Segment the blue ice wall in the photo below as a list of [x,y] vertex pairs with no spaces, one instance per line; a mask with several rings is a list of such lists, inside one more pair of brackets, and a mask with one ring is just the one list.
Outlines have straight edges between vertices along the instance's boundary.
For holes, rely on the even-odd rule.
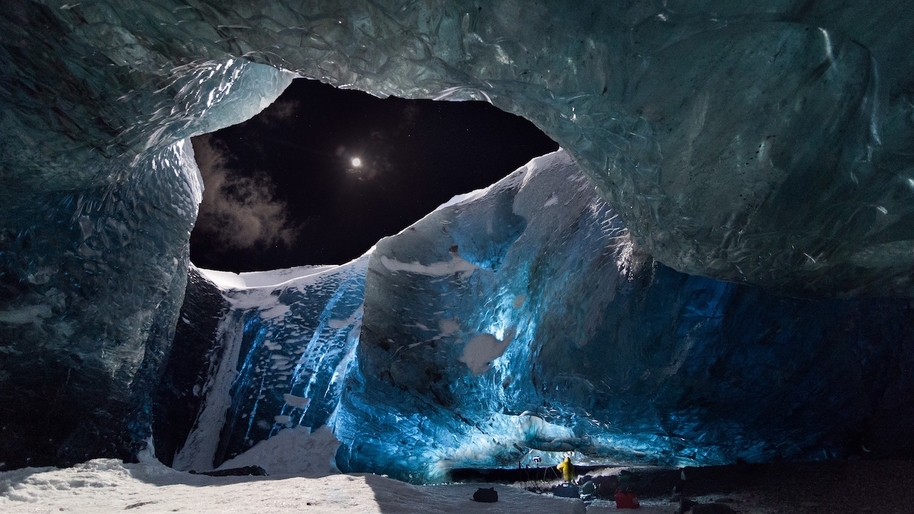
[[[224,275],[244,282],[221,286],[230,308],[219,325],[219,348],[196,427],[174,464],[193,470],[215,466],[288,428],[329,426],[342,443],[336,465],[344,471],[370,471],[417,482],[445,480],[451,468],[506,467],[559,460],[571,450],[579,463],[691,465],[839,458],[864,454],[894,456],[913,450],[902,436],[914,427],[900,412],[910,412],[911,383],[905,371],[914,364],[908,343],[914,335],[914,320],[909,299],[810,299],[775,295],[760,288],[683,274],[659,263],[639,248],[624,224],[565,151],[537,158],[490,188],[458,197],[397,235],[381,240],[368,256],[344,266],[294,269],[237,276],[206,272],[218,283]],[[307,449],[291,447],[285,450],[307,459]]]
[[[911,296],[914,131],[910,1],[666,2],[462,1],[327,1],[259,6],[241,0],[189,2],[179,0],[74,2],[8,0],[0,11],[0,175],[0,419],[0,461],[10,466],[64,463],[100,455],[131,456],[148,432],[149,397],[163,371],[186,282],[188,234],[195,218],[200,184],[184,138],[249,118],[275,98],[295,73],[380,95],[448,99],[483,99],[534,121],[573,157],[637,242],[646,262],[659,262],[692,276],[686,280],[652,263],[649,283],[683,280],[711,305],[741,305],[744,297],[787,311],[808,307],[778,295],[843,298],[858,305],[865,339],[819,331],[829,341],[812,361],[835,359],[841,369],[876,366],[878,371],[859,381],[874,391],[879,420],[864,421],[890,441],[898,425],[879,421],[909,409],[907,316],[882,304]],[[456,232],[434,258],[397,251],[368,266],[382,275],[412,273],[429,280],[413,263],[458,262],[451,291],[467,287],[488,302],[485,312],[461,313],[458,330],[479,335],[460,363],[482,371],[485,358],[543,331],[580,345],[580,332],[613,333],[612,317],[599,314],[607,288],[576,296],[552,295],[567,277],[557,261],[595,273],[578,241],[548,243],[551,257],[511,256],[531,223],[523,214],[496,206],[491,242]],[[392,363],[389,378],[374,376],[361,360],[353,388],[384,381],[450,399],[447,386],[414,384]],[[416,332],[376,318],[382,327],[363,351],[365,360],[381,366],[389,333]],[[824,388],[815,367],[799,367],[795,380],[772,379],[789,401],[794,387]],[[702,338],[675,314],[656,310],[659,321],[638,326],[673,327],[696,345],[713,340],[714,330]],[[512,282],[493,277],[526,258],[533,287],[520,299]],[[708,389],[696,389],[685,403],[704,406],[708,417],[729,415],[714,402],[735,403]],[[670,383],[646,381],[639,399],[658,394],[646,411],[670,414],[675,404],[661,389]],[[598,382],[545,373],[535,387],[600,390]],[[729,369],[739,347],[727,336],[717,373],[721,381],[737,380]],[[856,320],[848,304],[808,308],[829,320]],[[831,400],[842,416],[857,417],[862,392]],[[700,286],[700,276],[763,287],[771,297],[727,286]],[[677,435],[704,426],[685,413],[675,421],[656,421]],[[549,441],[567,437],[531,418],[523,426]],[[801,456],[810,448],[789,418],[783,428]],[[809,441],[831,448],[830,435],[809,429]],[[695,327],[714,327],[714,315],[698,322],[710,309],[697,309]],[[865,321],[896,313],[878,331]],[[736,454],[759,437],[751,435],[733,445]],[[421,322],[431,333],[458,329]],[[592,285],[615,279],[595,275],[581,283]],[[785,330],[815,336],[803,323]],[[428,358],[452,361],[454,348]],[[563,354],[544,343],[537,355]],[[617,389],[627,380],[603,377]],[[404,353],[430,351],[420,344]],[[835,428],[835,441],[850,438]]]
[[[270,272],[247,273],[240,275],[209,271],[202,273],[218,282],[229,308],[220,316],[213,349],[209,356],[205,382],[197,394],[202,400],[196,411],[194,426],[175,454],[173,463],[178,469],[209,470],[283,430],[300,426],[317,428],[324,425],[336,406],[353,362],[361,324],[367,256],[344,265],[295,268]],[[192,325],[200,323],[206,314],[205,309],[200,316],[182,320]],[[189,339],[175,339],[176,348],[190,343]],[[290,448],[288,452],[302,452],[301,448]]]
[[[899,434],[910,428],[908,421],[884,419],[878,411],[888,391],[908,387],[909,380],[896,372],[913,364],[904,348],[914,334],[909,301],[813,300],[772,295],[762,289],[682,274],[654,261],[638,247],[621,221],[564,151],[537,159],[474,199],[442,208],[398,235],[381,241],[371,255],[366,282],[364,321],[357,351],[359,372],[345,393],[332,426],[344,445],[338,460],[344,469],[380,471],[411,480],[441,479],[451,467],[514,467],[538,456],[547,462],[560,460],[563,451],[575,451],[577,462],[615,462],[697,465],[842,457],[891,444],[873,431],[874,424]],[[501,264],[496,268],[476,265],[494,255]],[[486,231],[486,226],[515,226],[518,230]]]
[[198,269],[191,265],[188,270],[187,283],[171,350],[164,366],[165,370],[153,395],[152,433],[156,456],[166,465],[171,466],[177,453],[184,445],[197,420],[198,415],[205,399],[204,389],[210,381],[215,357],[222,349],[219,340],[221,322],[230,307],[221,290]]

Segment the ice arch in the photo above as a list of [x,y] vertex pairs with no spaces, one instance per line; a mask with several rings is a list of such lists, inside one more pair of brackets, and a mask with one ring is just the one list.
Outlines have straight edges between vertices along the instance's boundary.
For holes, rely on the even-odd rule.
[[[275,98],[295,73],[382,95],[484,100],[532,120],[572,155],[648,254],[679,271],[762,286],[776,294],[910,297],[911,288],[912,101],[912,54],[908,50],[911,2],[845,2],[838,10],[828,2],[618,2],[401,2],[329,1],[255,7],[246,2],[38,2],[14,0],[3,8],[0,158],[4,187],[0,192],[2,283],[0,394],[6,464],[67,462],[97,455],[130,455],[145,435],[150,395],[167,357],[187,274],[187,238],[199,198],[200,179],[187,153],[186,137],[248,118]],[[881,368],[871,398],[904,398],[905,373]],[[893,355],[911,338],[901,325],[877,347]]]

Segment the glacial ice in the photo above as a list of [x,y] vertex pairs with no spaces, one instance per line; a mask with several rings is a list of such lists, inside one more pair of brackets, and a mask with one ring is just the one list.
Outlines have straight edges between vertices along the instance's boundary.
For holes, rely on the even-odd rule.
[[[201,400],[198,414],[186,439],[176,446],[172,463],[177,469],[210,470],[257,443],[276,435],[286,427],[322,427],[335,407],[354,356],[362,314],[363,294],[367,257],[342,266],[319,266],[239,275],[205,270],[201,274],[214,282],[194,284],[196,290],[219,284],[229,305],[214,333],[213,359],[200,365],[206,368],[200,375],[207,377],[199,387]],[[176,355],[178,362],[187,358],[186,354]],[[200,320],[189,318],[188,324],[198,324]],[[162,427],[167,434],[175,427]]]
[[[508,465],[536,452],[578,451],[584,458],[697,463],[848,455],[864,446],[874,454],[911,455],[911,316],[914,195],[914,53],[909,51],[914,1],[630,1],[328,1],[257,6],[241,1],[80,2],[9,0],[0,11],[0,176],[0,461],[6,466],[65,464],[100,456],[133,457],[149,435],[150,424],[173,418],[181,428],[167,438],[168,458],[184,466],[213,466],[281,430],[328,425],[342,443],[336,459],[341,469],[381,471],[425,481],[456,465]],[[486,101],[532,120],[565,149],[489,191],[456,201],[394,238],[386,239],[362,260],[334,269],[312,269],[286,286],[262,282],[222,294],[189,264],[187,246],[202,185],[186,138],[247,119],[275,99],[296,74],[384,96]],[[200,409],[173,407],[192,396]],[[174,367],[187,354],[194,365]]]
[[204,272],[220,283],[232,307],[222,320],[220,369],[206,393],[201,420],[174,464],[183,469],[214,467],[231,457],[242,463],[264,453],[256,445],[291,431],[328,426],[341,442],[336,465],[344,471],[374,471],[417,482],[443,480],[452,468],[523,466],[560,460],[563,452],[574,451],[578,462],[687,465],[837,457],[865,446],[879,449],[912,426],[879,406],[889,392],[907,390],[909,381],[900,371],[912,364],[912,354],[902,345],[914,332],[908,300],[818,300],[781,297],[754,287],[682,274],[662,265],[640,249],[620,219],[565,151],[537,158],[490,188],[453,200],[395,236],[381,240],[367,255],[346,265],[238,275]]

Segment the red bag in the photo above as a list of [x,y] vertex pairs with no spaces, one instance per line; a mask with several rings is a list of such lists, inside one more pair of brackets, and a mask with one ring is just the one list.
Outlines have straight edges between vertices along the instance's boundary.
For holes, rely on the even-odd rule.
[[637,496],[633,493],[619,490],[615,494],[615,500],[617,508],[639,508],[640,506]]

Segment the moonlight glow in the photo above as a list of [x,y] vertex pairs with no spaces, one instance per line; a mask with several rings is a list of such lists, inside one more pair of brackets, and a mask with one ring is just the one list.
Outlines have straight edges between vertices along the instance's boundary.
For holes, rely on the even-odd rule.
[[356,168],[361,167],[362,163],[361,159],[358,157],[353,157],[351,160],[351,165]]

